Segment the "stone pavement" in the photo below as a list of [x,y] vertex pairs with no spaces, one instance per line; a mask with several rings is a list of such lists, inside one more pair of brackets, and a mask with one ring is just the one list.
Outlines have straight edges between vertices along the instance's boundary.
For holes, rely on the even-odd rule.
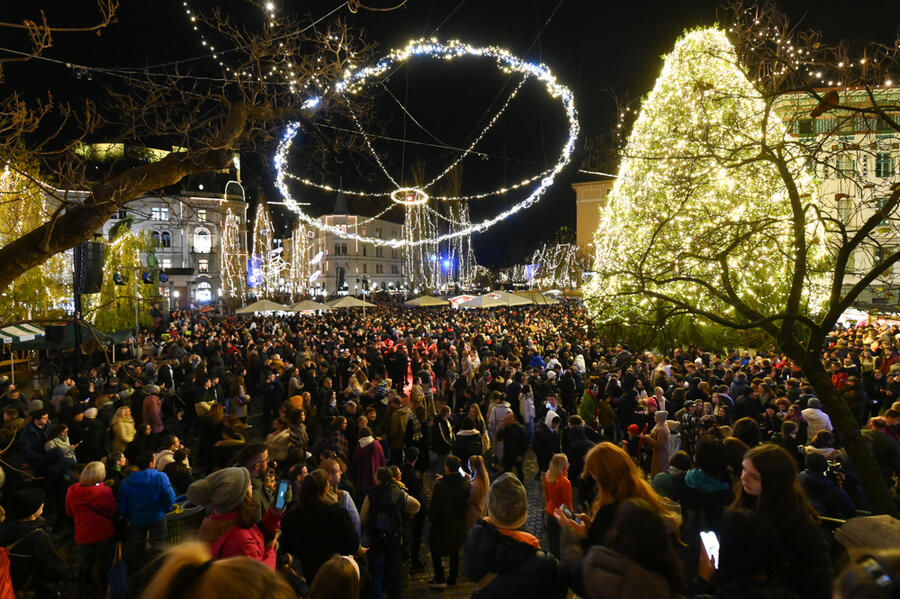
[[[414,573],[406,573],[406,580],[404,588],[404,596],[408,598],[433,598],[458,599],[470,597],[475,588],[474,584],[464,576],[465,555],[461,552],[459,581],[455,586],[439,590],[429,589],[428,582],[433,576],[430,553],[427,544],[429,524],[426,523],[423,538],[422,560],[427,563],[427,569]],[[529,451],[524,462],[525,483],[529,504],[528,517],[524,529],[541,539],[542,546],[546,547],[546,539],[544,538],[542,517],[544,504],[542,483],[535,479],[537,467],[533,452]],[[425,491],[429,499],[433,487],[434,477],[430,472],[426,477]],[[498,472],[490,472],[491,480],[499,476]]]

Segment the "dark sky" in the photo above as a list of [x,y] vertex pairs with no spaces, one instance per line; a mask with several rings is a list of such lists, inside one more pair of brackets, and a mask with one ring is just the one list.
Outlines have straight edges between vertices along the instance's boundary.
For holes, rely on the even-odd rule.
[[[545,63],[562,83],[574,90],[584,136],[599,135],[612,125],[615,109],[609,92],[639,97],[648,92],[661,68],[661,58],[685,28],[716,23],[721,4],[712,1],[648,2],[609,2],[601,0],[410,0],[401,8],[392,12],[338,11],[380,47],[379,54],[421,36],[506,47],[515,55]],[[378,101],[387,132],[401,138],[433,141],[429,134],[452,146],[465,146],[499,106],[491,101],[509,95],[509,81],[486,62],[471,61],[440,65],[422,59],[395,73],[387,85],[429,133],[425,134],[404,117],[392,101]],[[526,85],[512,106],[478,148],[493,155],[491,159],[467,159],[463,164],[463,191],[469,193],[509,185],[555,162],[567,128],[561,107],[533,85]],[[61,35],[46,56],[93,65],[140,66],[204,53],[183,12],[182,0],[156,0],[149,2],[124,1],[117,23],[98,39],[72,41]],[[579,172],[577,162],[568,168],[538,204],[474,238],[478,261],[493,266],[521,261],[563,225],[574,226],[575,208],[572,182],[593,179]],[[862,0],[850,4],[825,0],[818,2],[781,2],[778,6],[805,27],[822,28],[830,41],[846,38],[891,41],[895,37],[900,11],[895,2]],[[374,145],[394,176],[408,176],[411,162],[424,160],[427,173],[434,174],[455,155],[451,152],[375,140]],[[27,91],[38,81],[62,94],[86,88],[65,66],[10,67],[4,92],[19,86]],[[317,19],[339,5],[339,1],[274,0],[277,12],[291,11]],[[73,0],[65,3],[41,3],[50,18],[60,15],[85,21],[93,6],[91,0]],[[219,5],[238,19],[260,12],[232,0],[219,3],[190,2],[194,10],[208,10]],[[345,186],[358,185],[374,191],[390,191],[385,178],[373,167],[369,182],[357,182],[350,173]],[[474,216],[497,212],[519,198],[507,196],[471,207]],[[0,20],[11,21],[35,6],[0,7]],[[307,173],[313,179],[334,181],[341,173]],[[333,200],[316,198],[315,212],[323,212]],[[372,6],[391,6],[400,0],[366,0]]]

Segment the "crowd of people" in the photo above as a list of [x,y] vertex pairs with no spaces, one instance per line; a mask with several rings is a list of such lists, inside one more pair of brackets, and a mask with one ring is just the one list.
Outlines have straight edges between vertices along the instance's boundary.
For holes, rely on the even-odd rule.
[[[401,598],[408,573],[432,568],[431,588],[438,591],[468,579],[477,598],[565,597],[570,590],[585,598],[700,597],[831,597],[896,597],[898,555],[873,551],[847,556],[830,535],[829,523],[857,516],[869,504],[828,415],[797,367],[775,351],[711,353],[694,346],[668,352],[644,351],[592,337],[586,312],[575,304],[478,310],[418,309],[383,306],[369,311],[337,310],[316,315],[230,316],[176,311],[142,336],[138,351],[113,364],[105,354],[79,355],[26,390],[3,380],[0,393],[3,482],[0,547],[6,547],[13,589],[51,598],[77,589],[81,596],[206,597]],[[894,327],[861,326],[834,331],[822,353],[834,384],[854,414],[891,490],[900,471],[900,332]],[[526,485],[543,489],[543,505],[529,506]],[[526,531],[529,510],[540,510],[541,525]],[[525,464],[534,455],[537,483],[526,479]]]

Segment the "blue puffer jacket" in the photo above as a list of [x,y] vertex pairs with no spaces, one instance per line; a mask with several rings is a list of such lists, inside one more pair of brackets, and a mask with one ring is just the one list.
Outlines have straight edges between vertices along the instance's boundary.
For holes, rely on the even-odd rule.
[[469,532],[465,549],[465,571],[468,578],[476,583],[483,580],[487,574],[496,575],[480,590],[476,590],[472,595],[472,599],[562,599],[567,593],[566,573],[554,556],[545,553],[534,546],[503,534],[486,520],[479,520]]
[[175,493],[167,475],[152,468],[130,474],[120,485],[118,497],[118,511],[127,518],[132,525],[139,526],[147,526],[162,519],[173,508]]

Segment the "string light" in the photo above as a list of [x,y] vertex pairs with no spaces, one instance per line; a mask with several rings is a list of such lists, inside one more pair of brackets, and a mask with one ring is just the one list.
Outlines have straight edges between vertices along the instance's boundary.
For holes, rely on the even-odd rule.
[[[305,223],[338,236],[376,245],[395,247],[413,246],[438,243],[484,231],[537,202],[552,184],[555,177],[570,161],[579,130],[579,125],[572,92],[560,83],[545,65],[527,62],[496,46],[477,47],[455,40],[443,44],[432,39],[411,41],[405,48],[393,51],[372,65],[348,72],[344,78],[332,87],[335,94],[357,94],[363,92],[367,84],[414,57],[422,57],[450,61],[460,57],[481,57],[490,59],[504,72],[521,74],[523,79],[498,113],[489,122],[486,129],[491,128],[526,80],[532,78],[542,83],[547,93],[562,103],[569,124],[568,137],[555,164],[544,173],[526,198],[498,214],[467,226],[426,238],[380,239],[357,234],[315,219],[304,212],[292,195],[286,183],[288,157],[293,141],[300,130],[300,123],[289,123],[275,153],[274,164],[277,174],[275,183],[286,204]],[[368,136],[364,136],[367,145],[395,189],[399,188],[371,147]],[[524,181],[493,192],[500,194],[525,187]],[[354,195],[375,196],[379,193],[355,192],[328,186],[328,190],[341,191]],[[463,152],[463,157],[472,151],[474,143]],[[292,177],[302,183],[309,180],[304,177]],[[445,169],[432,184],[451,169]],[[475,143],[483,137],[486,131],[482,131]],[[417,188],[424,192],[428,185]],[[460,158],[451,166],[458,165]],[[313,97],[308,102],[319,100]],[[354,115],[358,128],[362,130]]]
[[240,217],[229,208],[226,212],[223,228],[220,261],[222,268],[222,292],[224,297],[244,300],[246,295],[246,253],[241,242],[241,234]]

